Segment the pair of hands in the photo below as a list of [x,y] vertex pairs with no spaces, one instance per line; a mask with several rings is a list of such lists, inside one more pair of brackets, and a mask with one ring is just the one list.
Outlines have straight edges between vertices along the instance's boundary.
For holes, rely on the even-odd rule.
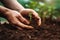
[[32,28],[34,27],[30,26],[29,26],[25,24],[30,24],[30,21],[28,20],[24,17],[23,18],[23,14],[24,16],[28,16],[30,12],[31,14],[32,12],[32,16],[36,21],[38,26],[42,25],[41,24],[41,19],[38,14],[38,12],[37,14],[34,10],[30,9],[24,9],[18,12],[14,10],[10,10],[5,12],[6,17],[9,22],[14,25],[18,26],[20,26],[16,28],[22,27],[21,28],[33,29]]

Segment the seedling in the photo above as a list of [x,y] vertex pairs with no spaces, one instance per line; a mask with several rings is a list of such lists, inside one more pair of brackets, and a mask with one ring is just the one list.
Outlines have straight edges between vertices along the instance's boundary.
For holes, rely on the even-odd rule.
[[0,25],[1,23],[1,17],[0,19]]
[[29,13],[29,20],[32,21],[32,13]]

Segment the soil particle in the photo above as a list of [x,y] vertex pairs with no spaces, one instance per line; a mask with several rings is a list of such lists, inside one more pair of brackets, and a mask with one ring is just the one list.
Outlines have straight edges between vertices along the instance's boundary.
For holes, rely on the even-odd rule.
[[[46,21],[45,23],[41,25],[40,27],[37,27],[36,25],[33,25],[33,26],[35,26],[35,28],[31,30],[25,29],[24,30],[18,30],[15,26],[12,26],[11,24],[7,24],[8,23],[0,24],[0,40],[60,40],[60,25],[59,22],[51,20],[51,21]],[[32,24],[31,25],[32,25]]]

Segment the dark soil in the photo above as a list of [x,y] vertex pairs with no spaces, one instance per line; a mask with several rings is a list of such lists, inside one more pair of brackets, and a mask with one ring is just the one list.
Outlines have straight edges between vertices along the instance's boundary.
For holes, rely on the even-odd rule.
[[53,20],[47,19],[44,24],[43,24],[39,27],[35,26],[35,24],[34,22],[32,25],[36,27],[34,29],[30,30],[26,29],[22,30],[17,30],[19,29],[15,28],[16,27],[6,23],[3,24],[0,24],[0,40],[60,40],[60,22],[56,20]]

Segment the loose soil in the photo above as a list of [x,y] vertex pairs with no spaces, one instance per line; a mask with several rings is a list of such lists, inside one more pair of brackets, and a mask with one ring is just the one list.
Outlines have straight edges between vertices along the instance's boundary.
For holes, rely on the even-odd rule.
[[0,25],[0,40],[60,40],[60,21],[54,20],[46,19],[44,24],[43,24],[39,27],[36,26],[34,22],[30,25],[35,26],[35,28],[30,30],[29,29],[19,30],[15,27],[17,26],[12,26],[12,25],[7,23],[1,24]]

